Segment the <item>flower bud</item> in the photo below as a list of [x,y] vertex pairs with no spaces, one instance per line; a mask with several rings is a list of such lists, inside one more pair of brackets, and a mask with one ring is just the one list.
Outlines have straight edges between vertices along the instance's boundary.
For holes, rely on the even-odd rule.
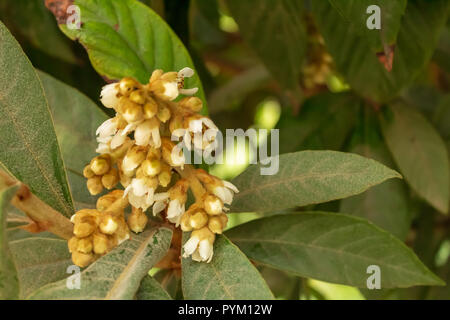
[[144,115],[143,112],[143,108],[139,105],[133,102],[129,101],[124,108],[123,117],[128,123],[134,123],[143,120]]
[[87,237],[93,233],[95,231],[96,227],[95,219],[92,217],[88,216],[83,218],[79,222],[75,222],[73,232],[76,237],[81,238]]
[[129,77],[125,77],[127,78],[123,78],[119,83],[119,90],[122,95],[127,96],[133,91],[139,88],[139,83],[135,80]]
[[191,214],[189,212],[185,212],[182,216],[180,222],[180,226],[182,231],[185,232],[189,232],[193,230],[193,229],[190,223]]
[[75,252],[77,250],[78,244],[78,238],[75,236],[74,236],[68,240],[68,248],[70,253]]
[[116,186],[119,181],[119,174],[117,169],[116,168],[112,168],[109,172],[102,176],[102,183],[103,185],[106,189],[110,190]]
[[222,213],[223,211],[223,202],[217,197],[213,195],[209,194],[208,193],[204,199],[204,207],[206,212],[211,215],[218,215]]
[[134,175],[134,170],[145,160],[146,156],[147,148],[143,146],[132,146],[134,147],[130,148],[123,160],[121,169],[122,169],[125,175],[130,176],[130,177]]
[[163,162],[161,167],[161,171],[159,175],[158,176],[159,183],[162,187],[166,187],[170,184],[172,175],[171,168],[170,166]]
[[92,252],[93,247],[92,242],[92,236],[90,236],[83,238],[79,238],[77,244],[77,251],[84,253],[87,253],[85,254]]
[[110,169],[110,157],[107,155],[102,155],[92,159],[90,163],[90,168],[95,175],[103,175],[109,171]]
[[198,229],[202,228],[206,225],[208,221],[208,217],[206,213],[202,210],[200,210],[196,212],[190,217],[189,223],[193,229]]
[[222,215],[210,217],[208,221],[208,227],[213,233],[218,234],[222,234],[223,231],[226,226],[228,219],[226,215],[224,214],[222,214]]
[[137,209],[133,207],[132,212],[128,218],[128,225],[131,230],[136,233],[140,233],[140,232],[144,231],[148,221],[148,219],[145,213],[143,213],[142,209]]
[[180,104],[181,107],[189,110],[195,112],[199,112],[202,110],[203,106],[202,100],[197,97],[186,97],[181,100],[179,104]]
[[144,91],[140,90],[136,90],[136,91],[131,92],[129,98],[132,102],[142,105],[145,104],[146,100],[146,97]]
[[144,161],[141,165],[141,167],[143,171],[144,174],[149,177],[153,177],[159,174],[161,171],[162,166],[161,165],[161,161],[156,159],[154,160],[144,160]]
[[106,214],[102,217],[99,227],[102,233],[110,235],[114,234],[117,231],[118,227],[118,223],[111,214]]
[[149,81],[150,84],[155,81],[160,79],[161,77],[164,73],[164,71],[160,69],[157,69],[153,71],[151,77]]
[[154,117],[157,114],[158,110],[158,106],[156,102],[153,98],[149,97],[148,97],[146,102],[143,108],[144,116],[145,119],[150,119]]
[[168,121],[171,117],[171,113],[169,108],[167,106],[163,105],[161,105],[157,113],[157,116],[160,121],[164,123]]
[[90,178],[94,177],[95,175],[93,171],[91,170],[90,165],[88,165],[84,167],[83,171],[83,175],[84,177],[89,179]]
[[93,249],[94,253],[101,255],[105,254],[108,252],[110,244],[110,240],[109,240],[108,236],[102,233],[97,232],[93,234]]
[[102,211],[106,210],[109,206],[113,204],[116,200],[122,197],[123,197],[124,190],[115,190],[101,197],[97,200],[96,205],[97,210]]
[[95,176],[93,177],[88,179],[87,182],[87,187],[91,195],[96,195],[102,192],[103,191],[103,187],[102,180],[100,176]]
[[162,140],[162,156],[165,162],[169,164],[170,166],[174,167],[183,166],[185,162],[183,151],[181,147],[175,145],[170,139],[165,138],[163,139]]
[[83,268],[87,266],[92,263],[95,259],[95,257],[93,253],[89,253],[87,254],[76,251],[72,253],[72,260],[74,264],[82,268]]

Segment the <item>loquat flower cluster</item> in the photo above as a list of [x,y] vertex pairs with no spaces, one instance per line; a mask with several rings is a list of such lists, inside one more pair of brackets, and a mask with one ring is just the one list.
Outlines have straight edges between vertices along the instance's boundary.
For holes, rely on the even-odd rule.
[[[187,232],[191,232],[191,236],[184,246],[184,257],[191,256],[193,260],[210,262],[213,255],[213,246],[216,234],[221,234],[227,224],[226,206],[231,204],[234,194],[239,191],[234,185],[209,174],[205,170],[195,169],[185,162],[183,147],[203,150],[214,143],[218,130],[210,118],[199,114],[203,106],[201,99],[191,96],[197,92],[197,88],[189,89],[184,88],[185,78],[193,77],[194,71],[187,67],[178,72],[154,71],[148,83],[144,85],[131,78],[124,78],[119,82],[106,85],[101,91],[101,101],[105,107],[114,109],[116,115],[99,126],[97,131],[98,153],[84,169],[83,173],[87,180],[87,188],[92,195],[98,195],[106,189],[111,191],[98,199],[96,209],[86,209],[78,211],[71,219],[74,224],[74,237],[68,241],[73,263],[82,267],[86,266],[111,250],[122,242],[130,238],[130,230],[136,233],[142,232],[147,224],[149,210],[154,215],[160,214],[169,222]],[[189,189],[195,197],[195,202],[186,210]],[[130,205],[131,211],[126,220],[126,209]]]

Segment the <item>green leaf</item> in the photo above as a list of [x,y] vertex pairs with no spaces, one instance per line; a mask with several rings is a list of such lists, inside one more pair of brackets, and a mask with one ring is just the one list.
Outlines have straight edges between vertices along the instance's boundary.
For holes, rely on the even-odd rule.
[[346,215],[322,212],[308,212],[296,214],[280,215],[267,218],[259,219],[237,227],[226,232],[227,236],[240,247],[249,258],[265,265],[287,271],[300,276],[336,283],[360,287],[365,287],[368,277],[367,268],[372,265],[379,266],[381,273],[381,288],[406,287],[417,285],[443,285],[442,281],[424,266],[411,250],[399,240],[365,220]]
[[148,275],[141,281],[141,284],[137,293],[137,300],[172,300],[170,296],[154,278]]
[[236,21],[239,26],[242,36],[256,52],[272,74],[280,83],[288,88],[296,88],[302,64],[306,49],[306,33],[302,19],[304,12],[302,1],[294,0],[260,1],[256,0],[227,0],[226,3]]
[[157,272],[153,277],[160,285],[169,295],[172,299],[179,300],[183,299],[181,279],[181,270],[177,269],[162,269]]
[[9,243],[11,250],[17,269],[20,287],[20,298],[24,299],[31,293],[44,285],[63,279],[68,276],[67,269],[72,263],[66,240],[33,237],[20,240],[16,240]]
[[52,57],[57,58],[69,63],[76,63],[77,59],[71,48],[71,42],[61,32],[56,25],[53,17],[49,10],[45,7],[44,1],[38,0],[15,0],[13,1],[3,1],[0,4],[0,18],[17,37],[19,39],[24,38],[34,47],[44,52]]
[[[184,297],[185,299],[200,300],[245,299],[260,300],[273,299],[273,296],[265,282],[257,270],[239,249],[224,236],[222,235],[217,237],[214,246],[214,255],[211,263],[197,262],[193,261],[190,257],[182,259],[182,282]],[[186,240],[186,234],[182,237]]]
[[0,299],[15,299],[18,297],[19,289],[17,274],[16,268],[12,259],[6,233],[6,209],[10,201],[14,196],[19,186],[13,186],[0,191]]
[[[349,0],[328,0],[331,4],[341,15],[350,26],[355,34],[363,36],[371,48],[380,52],[384,50],[383,45],[391,45],[395,43],[401,24],[402,17],[405,11],[407,3],[407,0]],[[366,14],[367,8],[372,5],[376,5],[380,7],[381,11],[380,15],[381,21],[381,29],[372,29],[367,28],[367,21],[371,14]]]
[[296,152],[302,150],[318,149],[337,150],[341,148],[353,127],[356,122],[357,112],[361,104],[360,100],[351,94],[343,93],[336,94],[330,93],[320,94],[306,100],[297,116],[292,116],[292,109],[283,111],[277,126],[280,136],[280,153]]
[[2,23],[0,23],[0,67],[2,71],[0,75],[0,130],[2,137],[0,141],[0,162],[19,180],[28,185],[33,193],[55,209],[67,216],[73,215],[73,205],[65,171],[52,121],[42,87],[36,72],[16,41]]
[[[393,67],[391,72],[387,71],[385,67],[379,60],[375,52],[370,46],[369,38],[364,34],[360,35],[352,31],[348,21],[340,15],[338,10],[327,1],[312,1],[312,10],[317,22],[319,29],[325,40],[327,47],[334,59],[337,68],[345,77],[351,87],[365,97],[381,102],[387,101],[395,96],[400,90],[413,81],[431,58],[447,17],[449,2],[445,0],[428,1],[424,0],[409,0],[398,34],[394,50]],[[364,13],[360,13],[367,17]]]
[[404,175],[406,180],[417,193],[439,211],[443,213],[448,213],[449,195],[449,166],[447,150],[445,143],[430,123],[419,113],[415,110],[401,103],[397,103],[389,106],[380,118],[383,134],[390,150],[400,170]]
[[[411,220],[409,198],[404,181],[393,179],[385,182],[372,188],[361,194],[341,200],[340,207],[341,212],[367,219],[383,229],[391,233],[400,239],[405,240],[410,228]],[[377,161],[389,167],[394,167],[393,161],[388,149],[385,145],[378,126],[376,126],[376,118],[370,117],[355,133],[352,139],[352,152]]]
[[[151,73],[156,69],[162,69],[166,71],[178,71],[185,67],[195,68],[187,50],[179,39],[162,18],[147,6],[135,0],[75,0],[74,4],[80,7],[81,29],[68,29],[64,23],[59,26],[72,40],[76,39],[87,49],[92,65],[101,76],[116,80],[127,76],[133,77],[142,83],[148,83]],[[186,88],[199,87],[199,92],[198,96],[207,104],[199,77],[195,76],[186,80]]]
[[66,279],[43,286],[31,294],[28,298],[33,299],[133,299],[140,286],[141,281],[152,267],[155,264],[164,256],[170,245],[172,233],[171,230],[164,228],[148,230],[139,235],[133,235],[132,239],[126,241],[106,255],[100,258],[84,270],[81,274],[81,288],[78,290],[71,290],[66,287]]
[[358,194],[390,178],[401,178],[398,173],[373,160],[353,154],[330,151],[303,151],[279,156],[279,172],[274,175],[261,175],[260,169],[262,165],[255,165],[250,167],[233,181],[240,191],[235,197],[230,212],[268,211],[320,203],[343,198]]
[[62,154],[67,170],[70,185],[75,203],[75,205],[84,205],[95,204],[96,198],[91,196],[88,191],[86,185],[86,180],[82,174],[84,168],[96,154],[97,143],[95,139],[98,126],[103,122],[108,119],[108,116],[100,110],[96,104],[83,94],[77,90],[65,84],[42,72],[37,72],[42,82],[51,112],[53,116],[56,134],[60,145]]

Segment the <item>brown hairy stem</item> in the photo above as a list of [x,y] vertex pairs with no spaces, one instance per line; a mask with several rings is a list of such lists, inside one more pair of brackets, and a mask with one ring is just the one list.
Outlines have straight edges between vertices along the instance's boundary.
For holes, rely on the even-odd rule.
[[178,168],[176,168],[177,172],[179,173],[181,177],[187,180],[189,184],[189,186],[193,194],[197,201],[200,201],[206,192],[205,188],[203,186],[198,179],[195,173],[195,169],[190,165],[186,165],[185,164],[184,169]]
[[14,179],[4,172],[0,170],[0,179],[8,186],[19,185],[19,188],[11,202],[14,206],[24,212],[35,224],[26,226],[23,229],[35,232],[40,232],[45,230],[55,234],[65,239],[71,239],[73,232],[73,224],[67,218],[44,202],[32,193],[26,185]]

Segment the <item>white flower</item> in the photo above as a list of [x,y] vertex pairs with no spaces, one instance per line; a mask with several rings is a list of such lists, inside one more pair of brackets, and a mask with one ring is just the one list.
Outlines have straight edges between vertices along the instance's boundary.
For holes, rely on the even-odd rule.
[[152,209],[153,211],[153,215],[155,216],[161,212],[166,208],[168,202],[169,196],[170,195],[166,192],[162,193],[159,193],[154,195],[154,200],[155,202]]
[[193,95],[198,92],[198,88],[185,89],[183,88],[184,84],[184,79],[192,77],[195,71],[190,68],[186,67],[181,70],[177,73],[177,79],[174,81],[164,83],[164,89],[165,89],[163,94],[170,100],[175,100],[179,94],[188,95]]
[[183,246],[184,250],[183,257],[186,258],[191,255],[194,261],[200,262],[204,261],[208,263],[210,262],[213,256],[213,245],[215,237],[213,233],[206,227],[199,230],[193,231],[189,240]]
[[115,108],[118,106],[119,100],[118,96],[119,90],[118,84],[117,83],[114,83],[106,85],[102,88],[100,99],[103,105],[108,108]]
[[126,188],[124,192],[124,197],[128,196],[128,201],[129,199],[130,204],[136,208],[140,208],[145,212],[154,202],[154,193],[155,189],[151,187],[147,186],[144,179],[133,178],[131,182]]
[[179,199],[175,199],[169,201],[167,213],[167,219],[172,223],[176,224],[176,227],[178,227],[180,223],[181,219],[181,216],[184,214],[185,210],[185,203],[180,201]]
[[101,152],[97,153],[106,153],[111,152],[112,149],[115,149],[123,144],[126,140],[127,136],[135,127],[134,125],[128,125],[123,129],[119,129],[119,125],[120,119],[116,116],[117,117],[107,120],[99,126],[96,132],[97,138],[97,142],[99,142],[99,146],[98,148]]
[[161,145],[161,141],[159,127],[159,123],[156,118],[152,118],[143,122],[137,126],[135,132],[134,136],[135,136],[136,145],[145,146],[150,145],[158,149]]
[[222,185],[215,185],[211,188],[211,192],[221,200],[224,204],[231,205],[232,201],[233,201],[234,193],[238,193],[240,191],[233,184],[227,181],[223,180],[222,181]]

